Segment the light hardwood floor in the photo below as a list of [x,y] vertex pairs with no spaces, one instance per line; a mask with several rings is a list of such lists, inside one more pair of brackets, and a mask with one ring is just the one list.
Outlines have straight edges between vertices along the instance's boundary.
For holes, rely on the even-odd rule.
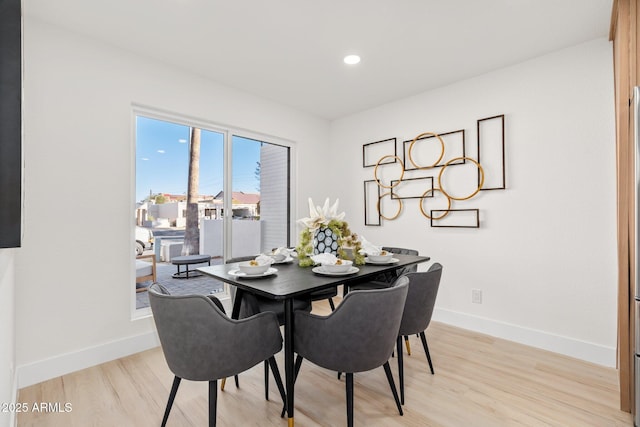
[[[403,417],[398,415],[382,368],[354,375],[355,424],[362,426],[599,426],[632,426],[631,414],[619,411],[617,376],[616,371],[556,354],[434,322],[426,330],[436,374],[431,376],[419,339],[411,336],[412,356],[405,355],[406,399]],[[161,421],[173,377],[166,365],[160,347],[51,380],[20,390],[18,402],[56,402],[73,404],[69,413],[45,413],[29,412],[18,415],[18,426],[29,426],[159,426]],[[261,364],[240,375],[240,389],[229,380],[224,392],[218,392],[218,426],[287,426],[287,420],[279,417],[282,404],[275,383],[271,378],[269,402],[264,399],[263,368]],[[346,426],[346,411],[344,377],[338,381],[336,374],[304,362],[296,384],[295,419],[296,426]],[[169,421],[168,426],[207,426],[207,385],[184,380],[180,386]],[[314,312],[327,313],[327,304],[314,305]],[[391,365],[397,382],[397,360],[391,359]],[[276,359],[284,372],[281,352]]]

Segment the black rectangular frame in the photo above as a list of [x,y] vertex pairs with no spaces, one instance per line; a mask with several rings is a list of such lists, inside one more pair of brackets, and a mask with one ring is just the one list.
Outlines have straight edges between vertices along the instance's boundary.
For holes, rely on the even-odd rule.
[[[406,178],[402,179],[401,182],[413,181],[422,180],[431,180],[431,188],[430,186],[431,193],[428,197],[434,197],[433,191],[434,189],[434,176],[424,176],[426,177]],[[396,196],[396,195],[392,187],[391,195],[391,199],[422,199],[422,194],[417,196],[403,197]],[[399,180],[391,180],[391,185],[395,188]]]
[[[431,218],[430,222],[430,226],[436,228],[480,228],[479,209],[449,209],[447,210],[431,210],[430,212]],[[461,212],[463,211],[472,212],[476,212],[476,225],[474,226],[441,225],[437,225],[438,218],[434,219],[434,218],[438,213],[451,212]]]
[[363,189],[364,193],[364,226],[382,226],[382,218],[378,209],[378,223],[367,223],[368,217],[368,212],[367,208],[368,204],[367,195],[367,187],[368,183],[373,183],[377,186],[378,200],[379,202],[381,193],[380,187],[375,180],[365,180]]
[[[502,135],[501,134],[502,140],[502,187],[492,187],[488,188],[483,186],[480,191],[491,190],[497,190],[506,189],[506,181],[505,158],[505,116],[506,115],[502,114],[477,120],[477,159],[479,164],[482,165],[481,156],[481,149],[480,130],[481,122],[492,120],[500,118],[501,119]],[[480,184],[480,171],[478,171],[478,187]]]
[[[394,136],[394,138],[390,138],[383,140],[378,141],[365,144],[363,144],[363,150],[362,154],[363,168],[372,167],[376,166],[377,163],[371,164],[366,164],[366,155],[365,155],[367,147],[372,145],[377,144],[393,141],[394,150],[393,155],[394,156],[393,160],[385,161],[379,164],[397,163],[397,140]],[[391,155],[391,153],[388,154]]]

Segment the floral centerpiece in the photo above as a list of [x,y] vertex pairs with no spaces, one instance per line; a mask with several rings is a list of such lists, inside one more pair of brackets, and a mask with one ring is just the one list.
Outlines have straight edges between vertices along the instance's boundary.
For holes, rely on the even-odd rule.
[[322,253],[331,253],[341,258],[354,260],[354,264],[364,265],[364,256],[360,254],[361,244],[356,234],[351,232],[346,221],[344,221],[345,213],[337,213],[339,200],[330,206],[328,197],[322,207],[314,205],[310,197],[309,204],[310,216],[296,221],[305,228],[301,233],[299,244],[296,248],[300,267],[308,267],[314,264],[310,256]]

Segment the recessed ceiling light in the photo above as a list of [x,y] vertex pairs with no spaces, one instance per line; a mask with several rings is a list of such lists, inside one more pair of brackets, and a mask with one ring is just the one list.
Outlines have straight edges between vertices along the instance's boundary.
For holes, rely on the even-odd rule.
[[347,55],[344,59],[343,61],[347,64],[352,65],[358,64],[360,61],[360,57],[357,55]]

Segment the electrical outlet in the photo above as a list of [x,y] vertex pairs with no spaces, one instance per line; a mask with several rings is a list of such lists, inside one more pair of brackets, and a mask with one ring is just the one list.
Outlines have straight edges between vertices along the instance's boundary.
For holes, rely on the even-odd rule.
[[478,289],[472,289],[472,303],[481,304],[482,304],[482,290]]

